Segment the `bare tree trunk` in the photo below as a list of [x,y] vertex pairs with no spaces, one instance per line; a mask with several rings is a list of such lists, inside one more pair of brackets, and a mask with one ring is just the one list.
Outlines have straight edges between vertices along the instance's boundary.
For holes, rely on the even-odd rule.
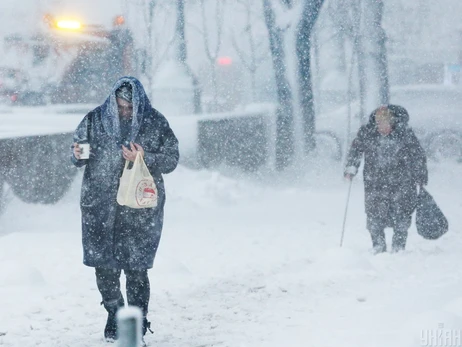
[[366,78],[366,73],[365,60],[363,46],[362,30],[361,26],[362,18],[362,0],[358,0],[353,2],[354,6],[353,13],[353,28],[354,34],[353,45],[357,60],[358,77],[359,95],[359,117],[362,123],[366,123],[366,104],[365,106],[366,87],[367,83]]
[[[353,115],[352,108],[352,104],[355,96],[353,82],[353,73],[355,68],[354,63],[355,65],[355,56],[356,54],[354,49],[351,56],[351,62],[349,66],[348,72],[347,93],[347,126],[345,140],[344,149],[349,148],[351,144],[351,140],[350,139],[352,134],[351,133]],[[348,152],[344,150],[344,163],[346,163]],[[344,55],[345,59],[346,61],[346,55]]]
[[326,3],[328,14],[335,27],[336,35],[335,33],[336,49],[339,54],[339,66],[338,64],[339,71],[347,77],[348,71],[346,40],[350,39],[354,40],[354,24],[351,17],[350,11],[351,5],[351,1],[358,1],[356,0],[336,0],[334,1],[330,1]]
[[[256,102],[257,98],[257,88],[256,90],[257,80],[256,71],[263,61],[267,59],[267,53],[259,54],[257,53],[259,45],[258,41],[254,35],[255,20],[255,16],[252,16],[253,10],[253,6],[255,6],[254,0],[236,0],[244,7],[246,18],[245,28],[242,32],[237,34],[238,40],[236,40],[236,35],[233,34],[232,41],[234,47],[243,65],[249,74],[251,92],[249,97],[250,102]],[[248,55],[245,49],[241,49],[238,43],[241,39],[242,35],[246,35],[248,40]]]
[[146,33],[147,41],[144,55],[142,72],[145,74],[149,84],[149,88],[153,87],[154,83],[153,78],[162,64],[167,58],[172,45],[176,42],[175,39],[176,35],[169,39],[166,46],[161,47],[165,42],[167,38],[163,34],[156,31],[154,20],[157,14],[156,11],[161,11],[162,7],[158,6],[158,0],[148,0],[148,7],[146,13],[143,8],[144,21],[146,24]]
[[340,51],[340,57],[339,68],[342,73],[346,76],[347,76],[347,70],[348,72],[347,63],[347,56],[346,41],[345,34],[341,33],[339,33],[338,38],[338,47]]
[[217,112],[218,110],[218,95],[217,76],[217,72],[214,64],[213,67],[211,70],[212,89],[213,101],[213,112]]
[[[249,53],[247,56],[244,52],[239,46],[237,42],[241,40],[236,40],[234,35],[232,41],[233,41],[233,45],[238,55],[244,66],[249,73],[251,92],[251,97],[250,101],[255,103],[256,99],[256,72],[257,68],[256,45],[255,40],[253,34],[252,0],[241,0],[240,2],[245,9],[246,15],[246,19],[244,32],[247,37],[249,46]],[[240,38],[242,37],[239,35],[237,36]]]
[[357,54],[358,74],[359,94],[359,102],[360,106],[359,111],[359,117],[362,123],[367,122],[366,105],[366,87],[367,83],[366,78],[366,71],[364,55],[361,42],[362,41],[360,37],[358,37],[358,41],[355,45]]
[[225,4],[224,0],[216,0],[215,8],[216,17],[215,15],[216,25],[216,37],[217,41],[213,50],[210,46],[210,33],[207,27],[207,17],[205,13],[205,0],[200,0],[201,11],[202,17],[202,24],[203,28],[202,33],[204,41],[205,49],[206,56],[209,61],[211,71],[213,103],[213,108],[216,112],[218,108],[218,98],[217,81],[216,62],[217,58],[220,51],[222,40],[222,33],[224,22],[224,16],[223,16]]
[[178,46],[177,58],[181,63],[186,64],[187,55],[187,51],[185,35],[185,21],[184,4],[184,0],[177,0],[177,12],[176,31],[178,42]]
[[153,24],[154,14],[155,2],[154,0],[150,0],[149,4],[148,17],[147,30],[148,38],[147,49],[147,53],[144,60],[144,69],[146,77],[148,81],[148,93],[149,97],[153,97],[152,92],[153,94],[153,73],[152,69],[153,65],[153,46],[152,42],[153,38],[152,36],[153,30]]
[[[4,193],[4,181],[2,173],[0,173],[0,216],[1,216],[4,209],[6,207],[6,203]],[[0,229],[0,233],[1,235],[1,231]]]
[[315,134],[315,114],[313,96],[313,91],[311,71],[311,42],[310,37],[315,23],[324,0],[304,0],[303,11],[301,20],[298,26],[296,45],[296,50],[298,62],[298,79],[300,98],[300,109],[302,118],[303,130],[304,149],[306,153],[310,152],[316,147]]
[[287,77],[285,56],[283,31],[276,26],[274,10],[269,0],[263,0],[263,8],[265,21],[269,36],[270,47],[273,63],[279,105],[277,113],[276,136],[276,167],[280,170],[288,166],[292,161],[294,153],[294,128],[292,91]]
[[177,0],[177,15],[176,30],[177,38],[179,41],[177,47],[177,58],[180,63],[184,65],[186,71],[192,80],[194,93],[193,94],[193,112],[197,114],[202,112],[201,97],[201,89],[199,81],[197,77],[187,63],[187,49],[185,31],[185,13],[184,6],[185,0]]
[[367,86],[364,95],[365,109],[368,114],[380,105],[389,103],[389,92],[388,69],[386,46],[386,35],[382,26],[383,8],[383,4],[382,0],[363,0],[362,7],[362,47],[364,51],[364,59],[365,77]]
[[322,98],[321,85],[320,60],[320,49],[317,30],[314,30],[312,34],[313,53],[315,69],[315,86],[314,90],[316,91],[317,102],[315,104],[315,114],[320,114],[322,106],[321,96]]
[[252,102],[256,102],[256,72],[257,68],[256,55],[256,47],[253,35],[253,28],[251,14],[251,0],[247,0],[247,26],[249,43],[250,53],[250,64],[249,62],[250,68],[251,88]]

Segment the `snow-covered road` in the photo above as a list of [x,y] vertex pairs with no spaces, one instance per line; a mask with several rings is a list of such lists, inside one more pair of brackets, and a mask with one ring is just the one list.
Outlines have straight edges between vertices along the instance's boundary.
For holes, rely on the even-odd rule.
[[[451,231],[440,240],[426,241],[420,238],[412,226],[406,253],[374,255],[369,254],[370,240],[365,228],[362,183],[359,178],[353,186],[344,247],[338,248],[348,185],[340,177],[341,168],[334,164],[318,166],[301,175],[288,174],[284,177],[242,178],[238,180],[208,171],[192,171],[182,166],[166,177],[167,201],[164,232],[154,269],[150,271],[152,289],[150,318],[156,333],[145,338],[149,345],[166,347],[235,346],[394,347],[432,346],[429,333],[441,329],[452,338],[453,347],[462,326],[462,253],[461,226],[462,196],[461,165],[431,165],[429,189],[448,217]],[[79,196],[80,175],[69,194],[55,206],[26,205],[13,198],[0,222],[0,284],[0,346],[94,347],[108,345],[101,339],[106,316],[96,287],[93,270],[81,264]]]

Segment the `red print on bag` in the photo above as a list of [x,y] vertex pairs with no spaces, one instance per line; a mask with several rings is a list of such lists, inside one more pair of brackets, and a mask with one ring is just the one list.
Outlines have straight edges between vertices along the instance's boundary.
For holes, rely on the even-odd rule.
[[143,198],[150,199],[154,198],[155,196],[155,190],[149,187],[146,187],[143,192]]
[[142,180],[138,183],[136,191],[136,200],[139,206],[144,206],[152,204],[156,199],[157,191],[156,193],[156,188],[153,182],[149,180]]

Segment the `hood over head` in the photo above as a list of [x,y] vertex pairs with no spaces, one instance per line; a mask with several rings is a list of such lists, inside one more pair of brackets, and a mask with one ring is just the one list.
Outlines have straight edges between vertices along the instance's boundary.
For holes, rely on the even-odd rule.
[[128,102],[132,103],[133,95],[133,90],[131,84],[127,83],[129,82],[124,82],[116,91],[116,98],[119,98],[123,99]]
[[407,111],[404,107],[397,105],[390,104],[386,104],[379,107],[371,113],[370,117],[369,118],[369,124],[371,125],[375,125],[376,121],[375,117],[378,112],[385,110],[383,109],[388,110],[392,113],[393,117],[393,123],[395,126],[398,125],[407,125],[409,121],[409,115]]
[[136,137],[139,131],[145,113],[152,111],[152,106],[140,81],[132,76],[125,76],[116,81],[108,97],[101,107],[103,125],[108,134],[113,137],[118,141],[120,140],[120,127],[119,116],[116,98],[120,97],[132,103],[133,104],[132,127],[130,140],[133,141]]

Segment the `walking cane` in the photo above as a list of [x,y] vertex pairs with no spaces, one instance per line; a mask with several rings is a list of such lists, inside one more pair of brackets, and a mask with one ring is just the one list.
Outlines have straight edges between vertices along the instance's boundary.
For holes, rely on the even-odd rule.
[[353,182],[353,178],[350,178],[349,188],[348,190],[347,199],[344,216],[340,243],[340,247],[342,247],[345,230],[346,221],[347,217],[348,208],[350,196],[352,184]]

